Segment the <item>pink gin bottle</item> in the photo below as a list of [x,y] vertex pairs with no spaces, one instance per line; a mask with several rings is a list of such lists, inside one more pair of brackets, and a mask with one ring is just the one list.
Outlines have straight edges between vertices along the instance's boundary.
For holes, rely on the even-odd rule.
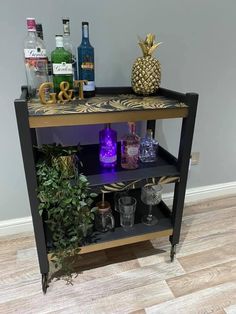
[[121,140],[121,167],[125,169],[135,169],[139,167],[138,161],[139,159],[140,138],[135,132],[135,124],[134,122],[130,122],[128,123],[129,127],[129,134],[125,135]]

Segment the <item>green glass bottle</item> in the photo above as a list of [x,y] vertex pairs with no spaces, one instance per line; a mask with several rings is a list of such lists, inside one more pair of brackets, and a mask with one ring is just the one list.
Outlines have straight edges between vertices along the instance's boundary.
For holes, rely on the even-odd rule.
[[72,58],[72,54],[68,51],[64,49],[63,42],[63,36],[61,35],[56,35],[56,48],[51,54],[51,59],[53,72],[53,76],[54,92],[58,93],[59,91],[60,93],[60,83],[63,81],[67,81],[69,84],[69,88],[73,90],[73,79]]

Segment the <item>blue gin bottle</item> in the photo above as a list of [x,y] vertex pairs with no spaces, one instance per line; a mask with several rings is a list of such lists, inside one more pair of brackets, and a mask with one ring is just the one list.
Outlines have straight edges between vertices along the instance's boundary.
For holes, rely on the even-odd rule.
[[88,82],[83,88],[85,97],[93,97],[95,94],[95,84],[94,63],[94,49],[91,45],[89,39],[89,23],[87,22],[82,22],[82,41],[80,45],[77,50],[78,56],[77,58],[78,62],[78,70],[79,80],[87,80]]

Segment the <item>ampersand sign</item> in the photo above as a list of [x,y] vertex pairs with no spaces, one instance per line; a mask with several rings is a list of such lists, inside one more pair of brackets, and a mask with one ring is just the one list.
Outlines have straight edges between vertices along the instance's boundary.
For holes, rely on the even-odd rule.
[[66,101],[68,101],[72,99],[73,91],[72,89],[69,89],[69,82],[65,81],[62,81],[60,84],[60,88],[61,90],[58,95],[59,100],[64,103]]

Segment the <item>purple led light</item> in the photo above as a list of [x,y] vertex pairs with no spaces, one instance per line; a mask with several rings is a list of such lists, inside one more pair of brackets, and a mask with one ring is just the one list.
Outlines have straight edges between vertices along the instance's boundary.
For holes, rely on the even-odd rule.
[[99,133],[100,149],[99,156],[100,162],[103,167],[113,167],[116,165],[117,157],[117,133],[108,126],[107,127],[100,131]]

